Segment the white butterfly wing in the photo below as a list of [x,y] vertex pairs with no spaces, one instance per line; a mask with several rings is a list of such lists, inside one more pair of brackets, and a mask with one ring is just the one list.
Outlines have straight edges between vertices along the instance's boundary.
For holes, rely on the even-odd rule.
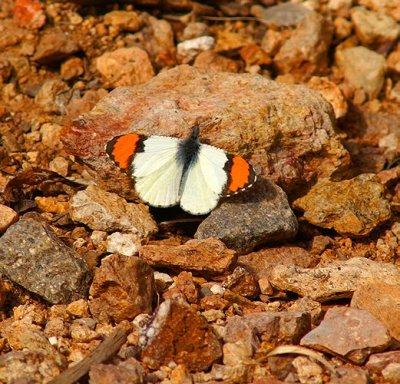
[[181,188],[181,195],[180,206],[187,212],[195,215],[206,214],[216,207],[221,196],[226,186],[228,179],[224,167],[228,160],[227,156],[223,150],[209,145],[201,144],[198,155],[197,161],[191,164],[184,176],[183,184]]
[[183,170],[183,164],[177,160],[177,156],[179,147],[179,140],[173,137],[155,136],[151,136],[143,142],[144,146],[143,152],[137,153],[133,160],[132,167],[132,175],[135,179],[135,189],[142,200],[153,206],[162,207],[168,207],[178,204],[180,198],[179,193]]

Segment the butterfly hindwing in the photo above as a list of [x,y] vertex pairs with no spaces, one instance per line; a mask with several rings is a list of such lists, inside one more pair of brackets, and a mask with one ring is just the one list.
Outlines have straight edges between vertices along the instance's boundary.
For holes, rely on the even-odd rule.
[[228,158],[224,151],[218,148],[201,143],[197,157],[189,166],[185,174],[181,189],[181,196],[180,205],[185,211],[195,215],[206,214],[216,207],[221,196],[225,190],[228,179],[227,175],[224,169],[225,164],[228,162]]
[[244,159],[242,157],[235,155],[228,155],[229,161],[225,168],[227,172],[229,179],[224,195],[228,197],[248,189],[251,188],[256,181],[257,177],[252,166]]

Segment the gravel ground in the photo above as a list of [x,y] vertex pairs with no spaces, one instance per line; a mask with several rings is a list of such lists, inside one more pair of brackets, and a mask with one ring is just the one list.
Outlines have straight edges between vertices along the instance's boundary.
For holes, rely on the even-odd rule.
[[[0,0],[0,383],[31,383],[160,383],[357,384],[400,383],[400,4],[398,0],[249,0],[198,2],[184,0],[92,1]],[[234,197],[223,199],[208,216],[192,216],[177,207],[164,209],[146,206],[136,195],[132,180],[105,155],[104,146],[115,136],[135,132],[184,138],[194,124],[200,126],[200,140],[248,159],[259,177],[254,187]]]

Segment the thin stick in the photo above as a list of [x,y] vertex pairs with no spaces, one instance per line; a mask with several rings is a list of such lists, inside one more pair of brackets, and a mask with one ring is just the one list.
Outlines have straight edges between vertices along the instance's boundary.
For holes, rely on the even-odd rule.
[[72,384],[77,382],[81,378],[88,373],[92,365],[101,363],[109,359],[118,352],[121,347],[127,340],[128,329],[124,327],[118,327],[115,331],[107,337],[104,340],[91,354],[75,365],[62,372],[59,376],[53,379],[49,384]]

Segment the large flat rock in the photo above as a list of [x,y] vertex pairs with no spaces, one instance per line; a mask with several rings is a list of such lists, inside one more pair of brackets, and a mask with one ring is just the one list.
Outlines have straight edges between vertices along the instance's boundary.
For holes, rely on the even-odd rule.
[[182,137],[187,136],[194,124],[199,124],[201,141],[247,157],[261,175],[270,177],[287,191],[311,180],[312,176],[327,177],[349,163],[349,155],[342,145],[334,129],[334,114],[331,106],[322,96],[305,86],[276,83],[259,75],[212,72],[183,65],[161,73],[146,84],[116,88],[100,101],[92,111],[83,115],[63,131],[62,140],[67,150],[89,166],[94,176],[109,189],[125,196],[132,192],[132,181],[112,164],[104,152],[104,146],[113,137],[130,132],[135,132]]

